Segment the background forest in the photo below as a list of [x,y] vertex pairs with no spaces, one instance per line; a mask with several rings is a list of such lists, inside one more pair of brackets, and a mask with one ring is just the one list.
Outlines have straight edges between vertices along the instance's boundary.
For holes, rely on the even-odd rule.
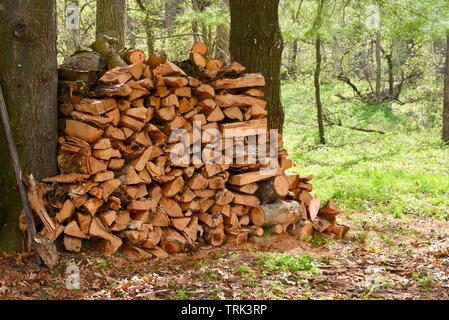
[[[449,204],[448,149],[441,142],[441,116],[446,46],[446,31],[449,19],[449,3],[444,0],[340,1],[280,0],[279,13],[284,46],[281,74],[282,82],[282,98],[285,114],[284,139],[300,173],[316,175],[315,188],[318,197],[336,199],[345,209],[394,213],[397,217],[409,213],[422,213],[449,219]],[[226,0],[129,0],[127,10],[126,46],[151,52],[157,49],[164,49],[172,60],[184,60],[193,42],[202,41],[210,47],[209,56],[229,60],[229,5]],[[80,0],[76,1],[58,0],[58,52],[59,62],[76,50],[88,47],[95,37],[95,22],[96,1]],[[81,29],[74,32],[66,29],[65,8],[71,2],[81,7]],[[322,107],[321,120],[317,121],[316,91],[317,56],[321,58],[319,80]],[[319,122],[323,128],[319,134]],[[317,55],[317,42],[320,50]]]

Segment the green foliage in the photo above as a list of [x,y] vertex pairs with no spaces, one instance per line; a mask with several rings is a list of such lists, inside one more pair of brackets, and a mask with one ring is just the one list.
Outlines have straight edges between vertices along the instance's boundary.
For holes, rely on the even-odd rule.
[[315,273],[319,272],[315,266],[313,262],[313,257],[309,255],[298,256],[281,253],[269,252],[271,253],[258,253],[256,260],[257,265],[261,266],[268,272],[280,271],[284,272],[289,271],[289,272],[308,271]]
[[[344,209],[349,212],[354,211],[380,212],[393,214],[399,217],[405,214],[424,214],[449,220],[449,150],[440,141],[440,106],[436,97],[439,91],[427,90],[428,97],[424,100],[404,105],[391,103],[380,105],[368,105],[355,101],[342,101],[335,97],[336,92],[345,95],[349,94],[348,89],[342,84],[332,83],[323,86],[323,103],[326,109],[340,119],[343,126],[326,127],[329,145],[317,148],[313,94],[309,86],[288,84],[283,86],[283,100],[286,113],[286,123],[284,131],[284,142],[296,164],[295,169],[302,174],[313,174],[317,177],[313,180],[315,195],[323,199],[332,198]],[[349,126],[384,130],[386,134],[369,133],[348,129]],[[406,95],[417,94],[417,91],[403,93]]]
[[254,275],[255,273],[255,272],[251,267],[244,263],[241,265],[240,265],[236,272],[239,276],[248,275]]
[[332,241],[332,239],[330,237],[322,235],[312,235],[314,236],[305,239],[305,241],[306,241],[314,246],[319,247],[325,246],[331,243]]

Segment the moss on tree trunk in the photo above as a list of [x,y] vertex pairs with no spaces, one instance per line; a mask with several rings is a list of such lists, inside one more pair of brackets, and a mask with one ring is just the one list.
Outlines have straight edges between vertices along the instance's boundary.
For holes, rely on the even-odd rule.
[[251,72],[261,72],[266,78],[265,95],[269,107],[268,112],[270,128],[276,128],[282,130],[284,119],[284,113],[281,102],[280,95],[280,72],[283,47],[283,41],[279,26],[278,11],[279,0],[265,1],[267,0],[230,0],[231,21],[230,42],[230,46],[231,60],[240,62]]
[[[36,179],[56,174],[57,106],[57,62],[56,39],[56,1],[12,0],[0,0],[0,83],[2,87],[20,160],[24,174],[33,173]],[[22,207],[17,189],[10,156],[2,127],[0,131],[0,203],[0,250],[13,250],[19,248],[21,235],[18,227],[18,218]]]

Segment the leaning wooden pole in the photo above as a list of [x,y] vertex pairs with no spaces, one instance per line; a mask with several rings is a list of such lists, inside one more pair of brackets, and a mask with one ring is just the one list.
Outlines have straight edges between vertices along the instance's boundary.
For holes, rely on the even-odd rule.
[[[8,146],[10,153],[12,161],[16,179],[18,186],[21,200],[25,214],[28,226],[29,235],[33,243],[35,238],[36,233],[36,229],[33,218],[32,213],[28,200],[27,192],[25,186],[23,182],[23,177],[17,150],[14,141],[10,125],[9,118],[4,98],[2,89],[0,84],[0,112]],[[36,260],[37,264],[41,265],[42,261],[36,251]]]

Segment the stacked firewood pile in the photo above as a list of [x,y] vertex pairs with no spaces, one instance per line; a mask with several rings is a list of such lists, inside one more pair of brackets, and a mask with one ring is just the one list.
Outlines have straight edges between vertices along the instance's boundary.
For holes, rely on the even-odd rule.
[[[267,129],[267,103],[263,99],[264,77],[258,73],[245,73],[245,67],[235,62],[228,65],[217,59],[206,60],[207,49],[204,44],[195,43],[188,60],[176,64],[167,60],[163,51],[156,52],[147,60],[143,51],[133,50],[121,54],[125,63],[116,55],[114,60],[106,58],[109,71],[92,76],[91,72],[76,70],[60,70],[60,110],[61,134],[58,141],[59,146],[58,163],[60,175],[44,179],[40,182],[29,181],[32,208],[43,221],[41,234],[52,240],[62,237],[65,249],[71,252],[80,252],[83,240],[90,239],[93,245],[107,255],[119,250],[130,256],[141,259],[153,256],[164,258],[170,253],[189,252],[201,241],[216,247],[226,242],[237,244],[247,241],[249,236],[262,236],[267,232],[274,234],[288,232],[293,235],[303,237],[311,236],[315,232],[325,232],[341,239],[348,229],[336,223],[336,216],[341,212],[331,200],[321,207],[320,201],[310,195],[312,177],[286,172],[292,165],[282,144],[280,134],[276,142],[276,161],[269,157],[255,157],[248,147],[254,144],[268,152],[273,150],[269,136],[262,139],[260,133]],[[224,144],[223,152],[216,151],[217,144]],[[175,157],[184,152],[183,162]],[[195,152],[199,153],[199,161],[195,161]],[[234,151],[226,158],[230,147]]]

